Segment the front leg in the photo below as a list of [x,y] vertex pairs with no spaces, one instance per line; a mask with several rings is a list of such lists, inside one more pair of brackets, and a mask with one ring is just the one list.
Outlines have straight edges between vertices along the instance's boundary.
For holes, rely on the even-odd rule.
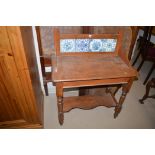
[[120,98],[118,103],[115,108],[114,118],[116,118],[120,112],[122,108],[122,105],[126,97],[126,96],[130,89],[133,82],[133,79],[131,79],[131,81],[130,79],[128,83],[123,85],[122,88],[122,94]]
[[58,117],[60,125],[62,125],[64,121],[63,105],[63,84],[61,83],[56,83],[56,89],[57,101],[58,113]]

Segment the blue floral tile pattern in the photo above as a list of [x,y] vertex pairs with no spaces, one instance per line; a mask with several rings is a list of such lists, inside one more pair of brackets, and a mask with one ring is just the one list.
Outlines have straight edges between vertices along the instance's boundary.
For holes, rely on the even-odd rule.
[[116,47],[117,41],[117,39],[61,39],[60,42],[60,48],[61,52],[114,52]]
[[88,52],[89,50],[89,43],[90,39],[76,39],[76,46],[75,44],[76,48],[76,51],[81,52]]
[[102,40],[100,39],[92,39],[90,43],[90,51],[93,52],[101,52],[102,50]]
[[102,44],[103,42],[102,46],[103,46],[102,50],[106,52],[110,52],[115,51],[117,40],[115,39],[102,39]]
[[74,52],[75,50],[75,39],[63,39],[61,40],[60,41],[60,50],[63,52]]

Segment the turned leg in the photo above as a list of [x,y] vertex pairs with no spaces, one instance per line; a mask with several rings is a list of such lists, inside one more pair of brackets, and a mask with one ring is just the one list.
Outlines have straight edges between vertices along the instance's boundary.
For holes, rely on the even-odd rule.
[[138,101],[142,104],[144,104],[143,100],[144,101],[147,97],[148,99],[150,89],[152,84],[152,81],[149,81],[146,86],[146,92],[142,99],[141,99]]
[[115,108],[114,118],[116,118],[120,112],[122,108],[122,105],[126,97],[126,96],[130,89],[133,81],[133,79],[131,79],[128,83],[123,85],[122,88],[122,94],[120,98],[118,103]]
[[62,83],[56,83],[56,89],[57,101],[58,113],[58,117],[60,125],[62,125],[64,121],[63,105],[63,87]]

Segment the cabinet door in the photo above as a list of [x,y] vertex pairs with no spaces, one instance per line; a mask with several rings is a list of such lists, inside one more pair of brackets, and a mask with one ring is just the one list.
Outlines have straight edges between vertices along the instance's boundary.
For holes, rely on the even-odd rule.
[[12,56],[9,54],[0,54],[0,128],[8,128],[13,127],[18,128],[22,127],[23,128],[33,128],[33,124],[34,124],[34,128],[38,128],[41,126],[38,123],[38,127],[33,122],[33,116],[31,111],[31,107],[26,101],[26,100],[22,85],[16,66],[13,56]]
[[12,53],[10,42],[8,37],[7,28],[3,26],[1,26],[0,29],[0,129],[3,125],[22,122],[26,122],[25,120],[26,116],[24,106],[25,102],[25,98],[23,93],[20,81],[16,67],[16,66]]
[[22,111],[23,107],[22,108],[22,103],[18,102],[22,99],[20,98],[22,97],[18,96],[22,94],[16,91],[21,91],[20,88],[21,90],[19,83],[18,75],[13,58],[13,57],[6,54],[0,54],[0,122],[16,120],[22,119],[24,116]]

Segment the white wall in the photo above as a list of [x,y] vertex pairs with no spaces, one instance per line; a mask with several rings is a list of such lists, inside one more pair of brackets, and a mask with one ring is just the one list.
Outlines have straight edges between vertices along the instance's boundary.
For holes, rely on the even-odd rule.
[[[38,66],[40,78],[41,87],[44,94],[45,94],[44,86],[43,83],[43,79],[41,67],[40,60],[39,51],[37,37],[35,26],[32,26],[34,41],[34,42],[36,54]],[[48,88],[49,94],[57,92],[55,90],[55,88],[52,84],[52,82],[49,82],[48,84]],[[48,73],[48,70],[50,73],[51,69],[50,67],[46,67],[45,69]]]
[[40,61],[39,50],[38,45],[37,36],[35,28],[35,26],[32,26],[33,35],[34,39],[34,43],[36,54],[38,66],[39,72],[39,76],[42,90],[45,95],[45,92],[43,84],[43,78],[42,74]]

